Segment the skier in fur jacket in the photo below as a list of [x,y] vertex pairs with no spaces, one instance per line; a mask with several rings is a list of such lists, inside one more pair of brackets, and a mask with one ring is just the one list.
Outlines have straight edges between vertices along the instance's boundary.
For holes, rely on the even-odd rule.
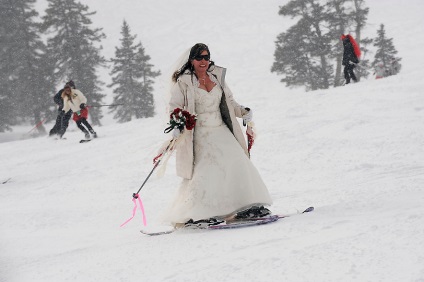
[[76,123],[78,127],[85,135],[85,139],[90,139],[90,132],[94,138],[98,137],[96,133],[88,122],[87,120],[88,116],[88,110],[86,106],[87,99],[82,92],[76,89],[73,89],[67,84],[64,89],[62,95],[63,102],[64,104],[63,108],[63,112],[66,113],[72,110],[74,112],[73,119]]
[[[49,133],[49,136],[57,135],[61,138],[64,134],[69,124],[69,121],[72,115],[72,111],[67,112],[69,113],[63,114],[63,103],[62,94],[64,89],[63,88],[57,92],[53,98],[54,102],[58,105],[58,116],[57,116],[55,124]],[[75,85],[73,81],[71,80],[65,84],[65,87],[67,83],[71,88],[75,89]]]
[[344,75],[346,82],[346,84],[349,84],[351,79],[355,82],[357,82],[357,79],[353,71],[353,70],[359,62],[358,58],[360,57],[360,51],[359,47],[356,42],[351,35],[347,34],[349,35],[342,35],[341,38],[343,45],[344,49],[343,54],[342,65],[344,65]]

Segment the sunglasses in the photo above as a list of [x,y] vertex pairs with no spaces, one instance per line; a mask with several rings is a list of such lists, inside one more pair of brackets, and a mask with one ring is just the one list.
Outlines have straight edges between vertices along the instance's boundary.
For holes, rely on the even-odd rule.
[[201,61],[203,58],[205,61],[209,61],[210,60],[210,56],[209,54],[207,55],[198,55],[195,57],[193,58],[197,61]]

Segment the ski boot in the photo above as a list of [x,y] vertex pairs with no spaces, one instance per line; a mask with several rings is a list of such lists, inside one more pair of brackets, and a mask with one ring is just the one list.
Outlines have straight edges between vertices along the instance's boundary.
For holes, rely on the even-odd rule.
[[195,228],[193,229],[202,228],[206,228],[209,226],[217,225],[225,222],[224,220],[216,218],[211,218],[209,219],[204,219],[196,221],[193,221],[193,219],[191,219],[184,224],[184,228]]
[[252,206],[252,207],[246,210],[238,212],[235,216],[234,218],[237,219],[250,219],[259,218],[267,216],[271,214],[271,211],[263,206],[257,207],[259,206]]

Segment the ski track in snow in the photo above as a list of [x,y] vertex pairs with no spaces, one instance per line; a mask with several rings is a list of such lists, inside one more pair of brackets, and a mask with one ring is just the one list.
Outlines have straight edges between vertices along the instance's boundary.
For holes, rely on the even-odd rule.
[[[118,125],[109,118],[105,126],[95,128],[100,137],[86,144],[78,144],[83,135],[72,122],[64,140],[53,140],[46,137],[0,143],[0,182],[0,202],[0,282],[42,281],[292,281],[424,281],[424,191],[424,115],[421,52],[424,1],[412,0],[400,6],[398,1],[366,1],[371,9],[365,36],[374,37],[380,23],[385,23],[388,37],[392,37],[403,62],[400,75],[379,80],[371,79],[343,87],[306,93],[299,89],[287,89],[270,70],[276,37],[291,22],[277,15],[280,1],[222,0],[201,4],[193,0],[181,2],[146,1],[142,4],[134,0],[125,2],[85,0],[85,4],[98,11],[93,20],[95,27],[103,27],[108,37],[104,52],[110,57],[119,41],[120,26],[124,17],[152,59],[152,63],[164,73],[183,51],[196,42],[208,43],[216,63],[228,67],[227,80],[237,100],[253,109],[259,136],[252,149],[252,160],[264,179],[274,200],[272,210],[276,213],[292,213],[310,206],[316,206],[313,213],[283,219],[275,223],[251,228],[213,231],[195,230],[179,231],[169,235],[150,237],[140,234],[142,222],[140,213],[122,229],[118,226],[130,217],[133,206],[131,199],[152,168],[152,160],[165,137],[162,131],[166,123],[161,110],[165,78],[161,78],[155,86],[158,108],[156,117]],[[172,199],[180,181],[175,175],[175,162],[172,156],[163,179],[153,175],[141,192],[148,220],[148,230],[166,229],[159,216]],[[108,81],[107,70],[100,74]],[[22,127],[21,132],[27,132],[32,128]],[[156,21],[154,29],[147,23]]]

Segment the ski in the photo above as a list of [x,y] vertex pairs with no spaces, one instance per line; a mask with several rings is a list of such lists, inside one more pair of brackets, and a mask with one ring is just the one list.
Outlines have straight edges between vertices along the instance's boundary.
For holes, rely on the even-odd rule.
[[237,220],[226,223],[204,227],[194,228],[196,227],[184,228],[175,228],[170,230],[154,232],[150,232],[142,230],[140,232],[143,234],[150,236],[156,236],[161,235],[170,234],[178,230],[211,230],[232,229],[241,228],[255,226],[262,225],[278,221],[280,219],[292,216],[298,214],[308,213],[313,211],[315,207],[310,207],[302,211],[304,212],[288,215],[271,215],[266,217],[249,219],[243,220]]
[[1,182],[1,184],[5,184],[10,180],[12,179],[10,178],[9,178],[6,180]]
[[231,229],[249,227],[253,226],[262,225],[274,222],[278,220],[284,216],[276,215],[272,215],[270,216],[261,218],[242,220],[235,221],[224,224],[216,225],[209,226],[204,229],[208,229],[215,230],[222,229]]
[[149,232],[142,230],[140,232],[146,235],[152,236],[156,236],[161,235],[170,234],[178,230],[208,230],[229,229],[240,228],[261,225],[269,223],[274,222],[283,217],[277,215],[273,215],[273,216],[261,218],[258,218],[254,220],[246,220],[234,221],[230,223],[226,223],[215,225],[204,227],[189,227],[175,228],[170,230],[154,232]]
[[[205,229],[232,229],[237,228],[248,227],[257,225],[261,225],[274,222],[280,219],[292,216],[293,215],[271,215],[264,217],[260,218],[256,218],[241,220],[237,220],[224,224],[209,226]],[[302,213],[306,213],[314,211],[314,207],[309,207],[302,212]],[[300,213],[295,213],[298,214]]]
[[78,142],[80,143],[86,143],[91,141],[93,139],[83,139]]
[[161,235],[170,234],[176,231],[177,229],[175,228],[170,230],[164,231],[152,232],[148,232],[143,230],[139,231],[143,234],[151,236],[156,236]]
[[314,207],[308,207],[308,208],[301,212],[297,211],[299,212],[291,214],[285,215],[274,215],[258,218],[247,219],[244,221],[253,221],[267,219],[268,217],[272,217],[274,216],[278,217],[278,219],[289,217],[294,215],[306,213],[314,211]]

